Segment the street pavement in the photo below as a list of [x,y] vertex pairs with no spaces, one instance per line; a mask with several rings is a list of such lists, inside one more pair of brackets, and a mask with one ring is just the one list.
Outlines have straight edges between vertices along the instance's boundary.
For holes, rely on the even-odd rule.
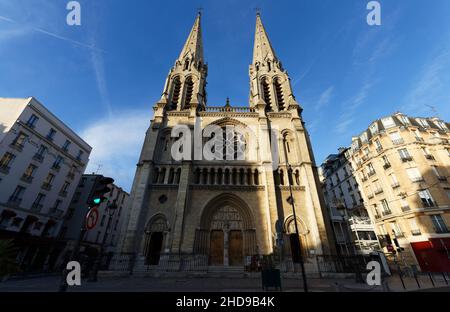
[[[89,282],[83,279],[81,286],[69,287],[68,292],[209,292],[262,292],[261,278],[222,278],[200,277],[191,278],[145,277],[132,276],[130,277],[100,277],[97,282]],[[404,278],[405,290],[398,276],[390,277],[383,286],[370,286],[366,284],[357,283],[351,279],[324,279],[312,278],[308,279],[309,290],[313,292],[372,292],[391,291],[395,292],[412,291],[444,291],[449,292],[450,288],[442,276],[433,276],[434,287],[427,275],[419,276],[419,288],[414,278]],[[41,276],[33,278],[13,279],[0,283],[0,292],[57,292],[60,281],[60,276]],[[303,283],[301,279],[285,278],[282,281],[283,292],[303,292]]]

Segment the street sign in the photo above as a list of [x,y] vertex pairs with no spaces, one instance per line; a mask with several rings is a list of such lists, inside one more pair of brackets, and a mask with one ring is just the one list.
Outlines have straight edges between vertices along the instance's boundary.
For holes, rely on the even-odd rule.
[[93,229],[96,225],[98,221],[99,217],[99,212],[96,206],[95,208],[90,209],[87,215],[86,216],[86,228],[89,230]]

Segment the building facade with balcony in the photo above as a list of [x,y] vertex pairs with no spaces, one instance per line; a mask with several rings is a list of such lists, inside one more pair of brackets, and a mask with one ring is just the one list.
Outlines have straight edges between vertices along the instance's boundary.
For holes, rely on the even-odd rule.
[[0,239],[14,239],[15,243],[18,248],[17,260],[23,271],[36,271],[44,269],[49,269],[53,266],[59,252],[60,247],[56,240],[62,224],[64,214],[66,213],[79,180],[86,167],[91,150],[90,146],[73,131],[34,98],[22,99],[0,98]]
[[450,186],[449,182],[450,164],[449,124],[437,118],[420,118],[410,117],[401,113],[397,113],[375,121],[357,137],[353,137],[351,147],[346,152],[346,157],[351,161],[356,179],[361,187],[361,192],[370,216],[376,225],[375,229],[386,254],[390,255],[390,259],[401,264],[418,266],[423,271],[450,271]]
[[[129,194],[121,188],[112,183],[108,187],[112,190],[105,195],[106,200],[98,207],[99,215],[97,225],[92,229],[86,231],[82,240],[80,252],[83,256],[83,266],[88,269],[93,263],[101,251],[102,253],[102,265],[107,266],[112,257],[121,236],[120,233],[128,219],[129,209]],[[88,205],[89,199],[95,189],[98,182],[103,176],[98,174],[84,174],[81,179],[77,187],[68,210],[60,234],[60,239],[66,242],[66,246],[59,259],[58,266],[65,265],[76,242],[79,239],[80,231],[83,225],[83,221],[89,209]]]
[[353,169],[351,163],[346,157],[347,148],[340,148],[338,154],[329,155],[325,161],[321,166],[321,176],[323,193],[330,216],[337,246],[338,253],[342,255],[367,255],[372,252],[380,250],[380,246],[374,230],[374,226],[365,208],[363,199],[357,182],[353,174]]

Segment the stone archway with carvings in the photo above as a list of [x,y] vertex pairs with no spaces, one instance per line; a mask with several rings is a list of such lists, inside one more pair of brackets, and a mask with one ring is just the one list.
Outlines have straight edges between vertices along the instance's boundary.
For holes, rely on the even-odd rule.
[[247,204],[240,198],[233,194],[221,194],[210,201],[203,210],[200,222],[200,228],[197,229],[194,247],[194,253],[208,255],[210,265],[240,266],[244,264],[245,257],[257,254],[256,235],[253,216]]
[[164,214],[157,214],[151,218],[147,223],[144,233],[143,248],[143,253],[145,256],[147,265],[159,265],[160,255],[164,250],[168,241],[167,237],[170,230],[168,222]]
[[[292,245],[292,235],[296,235],[295,222],[294,216],[290,215],[285,219],[284,226],[284,231],[285,235],[284,239],[287,244],[285,244],[285,254],[292,256],[292,248],[296,248],[294,243]],[[305,223],[301,219],[297,217],[297,225],[299,234],[299,238],[300,246],[297,247],[298,249],[299,247],[304,258],[308,257],[309,253],[309,246],[308,237],[309,231]]]

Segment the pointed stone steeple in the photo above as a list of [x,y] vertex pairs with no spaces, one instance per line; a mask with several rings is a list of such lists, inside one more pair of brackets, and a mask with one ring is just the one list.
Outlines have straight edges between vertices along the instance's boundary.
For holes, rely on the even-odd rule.
[[276,60],[276,56],[264,27],[259,13],[258,12],[256,19],[256,24],[255,37],[253,55],[253,64],[259,62],[261,63],[267,60],[271,60],[272,61]]
[[256,17],[256,25],[254,47],[253,56],[253,60],[249,70],[250,80],[250,107],[257,107],[260,111],[263,107],[266,112],[271,112],[286,111],[299,108],[298,104],[295,100],[292,90],[289,77],[286,71],[284,70],[280,61],[277,57],[264,27],[259,12]]
[[198,13],[195,21],[188,38],[179,56],[178,61],[182,62],[189,56],[193,61],[197,63],[199,62],[203,62],[203,48],[201,28],[201,13]]
[[[198,13],[193,26],[179,56],[175,62],[167,77],[162,96],[158,106],[163,107],[165,111],[179,110],[189,110],[194,114],[199,109],[203,109],[206,105],[206,89],[205,91],[207,72],[207,66],[204,61],[201,27],[201,14]],[[160,114],[164,113],[161,110]]]

